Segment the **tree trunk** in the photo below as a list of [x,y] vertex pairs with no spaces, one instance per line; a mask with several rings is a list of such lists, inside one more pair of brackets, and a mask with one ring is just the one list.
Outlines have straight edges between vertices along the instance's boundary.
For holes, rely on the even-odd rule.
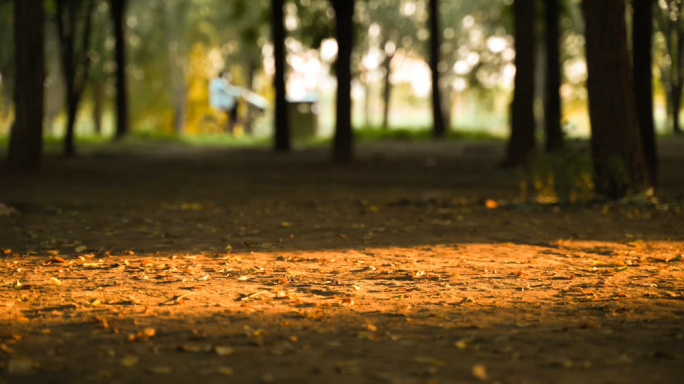
[[331,0],[335,10],[336,28],[336,37],[338,44],[338,57],[335,65],[337,80],[336,126],[334,139],[333,156],[334,160],[340,162],[348,162],[352,160],[353,144],[352,111],[351,88],[351,82],[352,78],[351,69],[351,57],[353,49],[353,26],[354,4],[354,0]]
[[554,152],[561,148],[563,144],[562,119],[562,110],[560,93],[561,81],[560,42],[560,31],[559,20],[560,16],[559,3],[560,0],[546,0],[545,4],[546,18],[546,79],[545,112],[544,116],[546,139],[546,152]]
[[633,67],[636,104],[645,159],[648,167],[649,179],[651,186],[656,186],[658,179],[658,160],[656,142],[655,126],[653,116],[653,55],[653,14],[654,0],[633,0],[633,7],[633,53]]
[[595,190],[599,196],[614,199],[620,199],[631,195],[647,193],[648,187],[648,172],[642,149],[639,121],[634,94],[634,88],[625,16],[626,6],[624,0],[584,0],[582,6],[586,24],[586,52],[588,71],[587,85],[589,97],[589,111],[592,130],[592,150]]
[[167,45],[168,59],[170,71],[170,82],[173,94],[173,130],[176,135],[182,135],[186,116],[186,92],[185,73],[182,62],[184,51],[182,48],[182,41],[177,37],[179,26],[177,25],[178,13],[175,8],[176,6],[175,2],[161,2],[164,15],[165,41]]
[[92,116],[94,124],[94,130],[95,134],[100,135],[102,134],[102,127],[104,95],[104,86],[102,81],[98,79],[93,81],[92,88],[93,105]]
[[440,60],[441,39],[442,33],[439,24],[440,15],[439,10],[439,0],[429,0],[429,20],[431,37],[430,40],[430,66],[432,74],[432,87],[433,131],[433,137],[438,138],[444,138],[446,134],[446,128],[444,122],[444,115],[442,107],[442,103],[440,81],[440,76],[438,68]]
[[[69,96],[69,100],[67,102],[67,120],[66,131],[63,144],[64,146],[64,156],[71,157],[75,155],[75,125],[77,117],[78,103],[74,96]],[[72,94],[73,90],[68,93]]]
[[[247,87],[250,91],[254,91],[254,82],[258,66],[254,59],[249,59],[247,66]],[[253,133],[253,124],[254,120],[252,110],[250,105],[247,105],[248,111],[247,117],[243,125],[244,129],[246,135],[251,136]]]
[[284,13],[283,8],[284,4],[284,0],[271,0],[272,8],[272,29],[274,49],[275,67],[274,87],[276,92],[275,99],[274,144],[275,152],[289,152],[291,149],[291,137],[288,104],[286,98],[286,86],[285,75],[286,61],[285,40],[287,34],[284,25]]
[[394,56],[395,55],[387,55],[384,62],[385,74],[384,80],[383,99],[383,121],[382,126],[385,130],[389,129],[389,117],[391,96],[391,92],[392,86],[390,81],[391,73],[391,62]]
[[372,124],[371,91],[371,85],[367,75],[365,87],[365,103],[364,107],[365,123],[365,128],[371,128]]
[[444,118],[444,122],[447,132],[450,131],[453,126],[453,98],[452,89],[450,85],[445,85],[442,90],[441,94],[443,103],[442,109]]
[[511,134],[508,145],[506,158],[502,165],[506,167],[513,167],[527,165],[530,155],[534,152],[536,145],[535,131],[536,125],[534,113],[535,67],[535,46],[536,42],[535,33],[535,21],[536,17],[535,6],[535,0],[516,0],[513,5],[515,24],[515,46],[516,50],[515,63],[516,68],[514,98],[511,107]]
[[111,0],[111,14],[114,28],[115,48],[116,74],[116,128],[115,139],[121,139],[129,135],[128,114],[127,85],[126,80],[126,58],[125,19],[127,0]]
[[43,0],[21,0],[14,3],[15,31],[15,58],[16,72],[14,93],[15,101],[15,121],[12,129],[7,163],[11,172],[36,172],[40,169],[42,157],[43,135],[45,58],[44,48],[45,44],[45,13]]
[[672,92],[671,96],[672,104],[671,113],[672,111],[672,116],[673,130],[674,134],[680,135],[682,132],[680,125],[681,100],[682,98],[682,84],[672,85]]

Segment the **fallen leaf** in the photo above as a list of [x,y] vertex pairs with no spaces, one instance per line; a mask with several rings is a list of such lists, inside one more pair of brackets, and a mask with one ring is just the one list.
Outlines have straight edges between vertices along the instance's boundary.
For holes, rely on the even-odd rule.
[[23,284],[21,282],[17,280],[16,282],[12,284],[12,288],[16,290],[21,290],[23,288]]
[[515,323],[517,324],[515,325],[520,328],[527,328],[533,326],[533,324],[528,322],[521,322],[523,321]]
[[27,357],[18,357],[10,359],[7,365],[7,372],[12,375],[18,375],[29,374],[33,372],[37,368],[38,364],[29,358]]
[[678,255],[670,259],[667,259],[666,262],[681,261],[684,256],[684,255],[680,254],[681,255]]
[[621,272],[625,271],[629,269],[629,266],[620,266],[622,267],[615,268],[615,272]]
[[216,346],[214,349],[217,355],[223,357],[232,355],[234,353],[234,349],[232,347],[228,346]]
[[488,378],[488,376],[486,368],[484,365],[478,364],[479,365],[474,365],[472,368],[472,373],[474,377],[482,381],[486,381]]
[[151,374],[156,375],[168,375],[173,373],[173,371],[171,367],[165,366],[157,366],[153,367],[148,367],[146,371]]
[[232,376],[234,374],[234,370],[232,369],[234,368],[221,366],[217,368],[217,372],[224,375],[228,376]]
[[488,209],[493,209],[498,208],[499,205],[496,201],[489,199],[485,201],[485,207]]
[[194,344],[191,344],[187,345],[182,345],[177,348],[181,350],[183,350],[182,351],[194,353],[209,352],[212,350],[212,346],[210,345]]
[[137,365],[139,361],[138,357],[134,355],[126,355],[121,361],[121,365],[125,367],[133,367]]
[[45,252],[49,255],[54,256],[56,256],[60,254],[59,250],[49,250]]
[[437,359],[429,357],[415,356],[411,359],[415,362],[422,364],[437,366],[445,366],[446,363],[442,360]]
[[346,375],[358,375],[360,372],[359,362],[356,360],[351,361],[343,362],[336,362],[336,369],[338,373]]
[[87,248],[85,245],[81,245],[75,248],[75,252],[79,253],[84,252],[88,249]]
[[156,332],[157,331],[153,328],[145,328],[143,331],[143,333],[146,337],[151,338],[155,336]]
[[46,260],[46,264],[53,263],[66,263],[66,260],[61,257],[55,256],[53,256]]
[[58,279],[54,277],[52,277],[49,282],[50,285],[54,285],[58,286],[62,284],[62,282]]

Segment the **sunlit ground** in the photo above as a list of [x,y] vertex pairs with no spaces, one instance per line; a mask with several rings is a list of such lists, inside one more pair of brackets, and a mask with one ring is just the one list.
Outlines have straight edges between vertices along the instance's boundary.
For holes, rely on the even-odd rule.
[[1,177],[0,201],[16,207],[20,214],[0,217],[0,376],[7,383],[85,382],[122,383],[231,382],[250,383],[678,383],[684,358],[684,221],[681,198],[683,188],[681,142],[669,140],[660,145],[663,158],[662,189],[659,204],[583,204],[572,206],[544,206],[520,202],[518,175],[495,169],[503,144],[474,142],[366,144],[358,150],[358,162],[349,166],[330,165],[327,149],[318,147],[279,157],[262,149],[210,149],[165,142],[116,150],[93,149],[85,157],[71,160],[48,158],[45,171],[38,177]]

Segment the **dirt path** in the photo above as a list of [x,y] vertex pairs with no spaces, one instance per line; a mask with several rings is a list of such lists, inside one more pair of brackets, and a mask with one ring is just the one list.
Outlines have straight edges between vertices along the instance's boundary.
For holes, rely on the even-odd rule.
[[[261,151],[155,147],[145,153],[104,153],[70,161],[52,158],[42,176],[30,178],[0,176],[0,200],[17,208],[21,214],[0,219],[0,382],[12,383],[311,383],[680,383],[684,358],[684,218],[681,196],[684,190],[681,143],[665,146],[662,196],[658,205],[590,205],[563,207],[511,204],[519,195],[515,174],[495,170],[499,146],[484,144],[375,145],[361,148],[358,163],[348,167],[330,165],[323,150],[307,150],[285,157]],[[505,204],[493,209],[484,207],[488,198]]]

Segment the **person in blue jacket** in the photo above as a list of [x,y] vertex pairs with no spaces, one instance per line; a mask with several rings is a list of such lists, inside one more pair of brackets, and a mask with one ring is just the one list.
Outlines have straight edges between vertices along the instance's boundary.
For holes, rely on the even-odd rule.
[[243,97],[244,91],[241,87],[234,86],[230,83],[231,75],[226,71],[221,71],[216,78],[211,81],[209,87],[210,103],[211,107],[228,115],[228,132],[232,135],[236,124],[238,120],[238,98]]

